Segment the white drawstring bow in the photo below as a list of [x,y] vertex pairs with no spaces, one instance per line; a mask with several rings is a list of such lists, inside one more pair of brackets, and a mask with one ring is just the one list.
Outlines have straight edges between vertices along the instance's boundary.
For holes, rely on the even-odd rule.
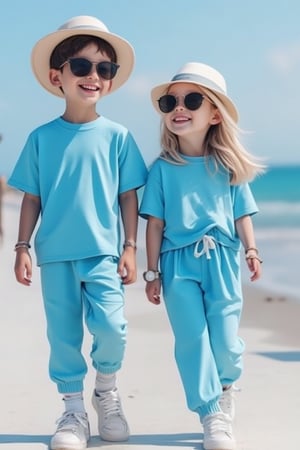
[[[211,236],[205,235],[203,237],[196,242],[194,250],[194,258],[198,258],[205,254],[207,259],[211,259],[210,250],[214,250],[216,247],[215,243],[215,239]],[[201,242],[203,242],[203,248],[199,253],[198,249]]]

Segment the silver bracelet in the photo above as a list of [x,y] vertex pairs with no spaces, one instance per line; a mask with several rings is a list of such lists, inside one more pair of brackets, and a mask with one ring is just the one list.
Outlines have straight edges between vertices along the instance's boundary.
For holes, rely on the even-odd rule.
[[132,240],[125,240],[123,244],[123,249],[125,249],[127,247],[131,247],[135,249],[137,248],[136,242]]

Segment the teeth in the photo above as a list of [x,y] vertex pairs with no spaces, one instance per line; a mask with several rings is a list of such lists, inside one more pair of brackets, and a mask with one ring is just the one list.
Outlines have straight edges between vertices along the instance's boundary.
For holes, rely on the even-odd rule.
[[95,91],[99,89],[95,86],[87,85],[82,85],[83,88],[89,90]]
[[180,122],[187,121],[190,119],[184,118],[175,118],[174,121],[176,122]]

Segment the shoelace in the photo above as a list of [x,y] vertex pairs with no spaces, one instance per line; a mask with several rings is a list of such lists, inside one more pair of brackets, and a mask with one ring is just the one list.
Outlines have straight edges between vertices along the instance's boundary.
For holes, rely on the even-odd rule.
[[121,412],[121,406],[120,402],[119,397],[116,391],[107,391],[109,392],[97,393],[97,396],[103,407],[106,416],[113,415],[122,415]]
[[233,403],[234,399],[234,393],[240,391],[240,389],[234,385],[233,385],[228,389],[224,390],[219,400],[219,404],[223,412],[230,415],[230,417],[233,413],[234,407]]
[[[211,259],[210,250],[214,250],[216,247],[215,243],[215,239],[211,236],[205,235],[197,241],[195,245],[194,252],[194,256],[195,258],[199,258],[204,254],[206,254],[207,259]],[[198,249],[201,242],[203,242],[203,248],[199,253]]]
[[66,430],[76,431],[78,424],[82,425],[83,427],[87,427],[87,420],[86,415],[82,413],[72,412],[65,412],[61,418],[57,420],[57,431],[61,431]]

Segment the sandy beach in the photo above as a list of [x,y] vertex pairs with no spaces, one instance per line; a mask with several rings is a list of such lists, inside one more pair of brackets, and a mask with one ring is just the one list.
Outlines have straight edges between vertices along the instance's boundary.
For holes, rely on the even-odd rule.
[[[4,240],[0,249],[0,292],[1,312],[0,319],[1,339],[0,344],[1,368],[0,450],[26,450],[47,449],[50,437],[55,429],[55,421],[61,414],[63,405],[54,385],[48,380],[48,346],[45,334],[45,324],[42,304],[38,268],[34,269],[32,286],[27,288],[16,283],[13,272],[14,256],[13,248],[17,234],[20,197],[11,191],[5,195],[3,212]],[[93,434],[88,448],[135,450],[164,448],[170,450],[202,450],[202,428],[196,415],[187,409],[182,388],[173,357],[173,339],[163,304],[157,308],[146,301],[141,273],[145,266],[145,254],[141,247],[138,251],[139,273],[138,282],[126,289],[126,313],[129,324],[128,345],[123,368],[118,377],[118,382],[125,412],[131,427],[131,437],[127,443],[111,444],[101,441],[97,435],[96,416],[90,402],[95,375],[91,365],[86,381],[85,400]],[[297,449],[300,402],[300,329],[299,325],[300,304],[282,292],[265,290],[258,283],[244,286],[245,302],[240,332],[246,343],[244,362],[244,373],[238,384],[240,391],[236,394],[237,414],[234,427],[239,450],[278,450]],[[86,334],[84,351],[89,363],[90,337]]]

